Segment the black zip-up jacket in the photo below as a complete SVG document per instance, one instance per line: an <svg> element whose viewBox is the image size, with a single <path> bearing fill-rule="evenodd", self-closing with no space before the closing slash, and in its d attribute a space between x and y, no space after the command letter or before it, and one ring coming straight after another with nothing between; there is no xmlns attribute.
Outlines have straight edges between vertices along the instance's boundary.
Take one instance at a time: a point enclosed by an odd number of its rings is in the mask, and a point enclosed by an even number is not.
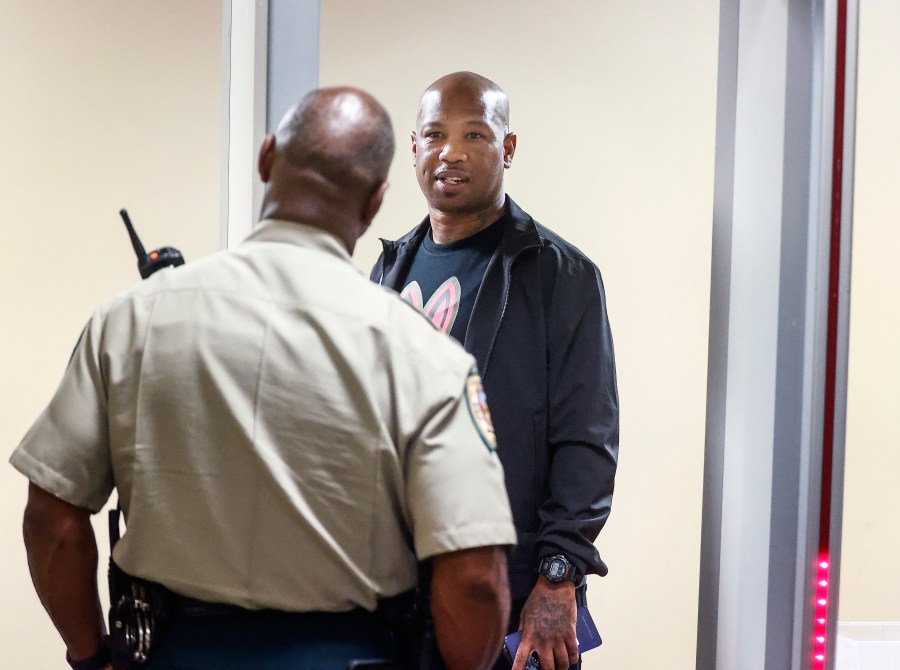
<svg viewBox="0 0 900 670"><path fill-rule="evenodd" d="M618 451L618 402L613 344L607 317L605 294L599 270L582 252L536 222L507 196L508 217L501 241L488 266L476 298L463 345L476 358L490 407L519 542L509 561L510 581L513 600L521 605L535 584L539 559L558 553L566 555L582 575L593 573L605 576L607 569L593 543L610 513ZM383 252L372 272L370 279L399 291L430 224L427 219L397 242L382 240Z"/></svg>

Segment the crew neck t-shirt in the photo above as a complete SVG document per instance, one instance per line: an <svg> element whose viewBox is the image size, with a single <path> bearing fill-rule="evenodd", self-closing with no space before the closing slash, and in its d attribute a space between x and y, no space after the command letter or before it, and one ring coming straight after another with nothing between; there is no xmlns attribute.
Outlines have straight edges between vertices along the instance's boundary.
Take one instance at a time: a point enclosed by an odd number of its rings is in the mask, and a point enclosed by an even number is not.
<svg viewBox="0 0 900 670"><path fill-rule="evenodd" d="M422 310L437 328L463 343L477 294L489 262L502 238L505 215L486 228L466 238L446 244L438 244L432 239L430 230L417 251L409 270L401 297L418 309Z"/></svg>

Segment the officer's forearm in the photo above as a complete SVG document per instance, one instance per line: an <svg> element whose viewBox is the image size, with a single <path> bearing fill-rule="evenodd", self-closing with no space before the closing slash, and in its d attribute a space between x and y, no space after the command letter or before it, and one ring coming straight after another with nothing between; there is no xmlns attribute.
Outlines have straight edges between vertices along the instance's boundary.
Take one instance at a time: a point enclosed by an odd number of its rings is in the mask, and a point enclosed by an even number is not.
<svg viewBox="0 0 900 670"><path fill-rule="evenodd" d="M30 572L38 596L64 641L70 656L77 660L92 656L97 651L102 635L102 615L96 581L98 553L88 510L70 505L31 483L24 519L23 530Z"/></svg>
<svg viewBox="0 0 900 670"><path fill-rule="evenodd" d="M510 603L505 552L501 547L484 547L435 557L432 584L432 608L438 645L442 656L449 670L478 670L491 668L499 654L508 623Z"/></svg>

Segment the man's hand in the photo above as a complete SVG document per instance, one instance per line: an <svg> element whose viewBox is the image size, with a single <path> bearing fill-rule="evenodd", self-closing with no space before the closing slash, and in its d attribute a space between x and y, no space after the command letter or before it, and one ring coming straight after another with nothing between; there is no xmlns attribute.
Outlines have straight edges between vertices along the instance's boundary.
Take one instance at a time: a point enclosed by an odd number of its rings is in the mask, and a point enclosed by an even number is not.
<svg viewBox="0 0 900 670"><path fill-rule="evenodd" d="M539 657L542 670L567 670L569 666L577 663L579 657L576 638L576 625L577 611L574 584L568 581L558 584L553 584L544 577L540 576L522 610L520 621L522 636L513 664L513 670L523 670L532 651L536 651Z"/></svg>

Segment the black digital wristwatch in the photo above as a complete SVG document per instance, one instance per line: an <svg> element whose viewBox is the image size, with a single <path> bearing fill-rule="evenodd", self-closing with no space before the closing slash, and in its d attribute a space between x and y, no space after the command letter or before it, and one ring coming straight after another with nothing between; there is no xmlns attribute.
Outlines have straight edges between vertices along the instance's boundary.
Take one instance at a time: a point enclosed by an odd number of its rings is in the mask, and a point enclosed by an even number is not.
<svg viewBox="0 0 900 670"><path fill-rule="evenodd" d="M543 575L550 582L556 584L569 581L577 585L581 582L581 576L576 568L563 554L555 554L541 559L538 569L539 574Z"/></svg>

